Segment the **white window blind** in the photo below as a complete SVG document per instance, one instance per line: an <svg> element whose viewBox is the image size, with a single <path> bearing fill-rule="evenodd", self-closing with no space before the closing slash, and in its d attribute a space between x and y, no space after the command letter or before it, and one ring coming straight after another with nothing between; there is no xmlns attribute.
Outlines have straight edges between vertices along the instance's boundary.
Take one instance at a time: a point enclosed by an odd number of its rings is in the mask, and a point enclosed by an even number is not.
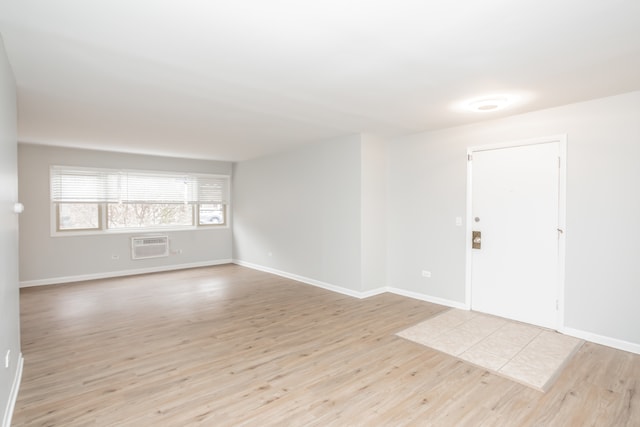
<svg viewBox="0 0 640 427"><path fill-rule="evenodd" d="M198 176L198 199L200 203L215 204L217 203L222 204L228 204L228 177L204 176Z"/></svg>
<svg viewBox="0 0 640 427"><path fill-rule="evenodd" d="M94 203L217 203L228 204L229 180L228 176L179 173L173 173L150 171L138 171L52 166L51 171L51 202Z"/></svg>
<svg viewBox="0 0 640 427"><path fill-rule="evenodd" d="M120 195L119 201L123 203L195 203L198 201L197 196L196 180L192 176L177 174L163 174L140 172L121 172L118 176L120 183Z"/></svg>
<svg viewBox="0 0 640 427"><path fill-rule="evenodd" d="M110 179L111 174L106 170L83 168L52 166L50 171L51 199L54 202L88 203L114 202L118 201L118 192L117 183Z"/></svg>

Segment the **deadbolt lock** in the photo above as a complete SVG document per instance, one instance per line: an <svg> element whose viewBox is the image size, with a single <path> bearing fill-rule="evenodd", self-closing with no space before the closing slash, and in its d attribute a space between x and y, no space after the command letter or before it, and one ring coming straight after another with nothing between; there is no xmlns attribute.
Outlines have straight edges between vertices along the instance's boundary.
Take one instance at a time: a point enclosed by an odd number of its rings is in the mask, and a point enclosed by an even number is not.
<svg viewBox="0 0 640 427"><path fill-rule="evenodd" d="M475 249L481 249L481 232L479 231L472 231L472 248Z"/></svg>

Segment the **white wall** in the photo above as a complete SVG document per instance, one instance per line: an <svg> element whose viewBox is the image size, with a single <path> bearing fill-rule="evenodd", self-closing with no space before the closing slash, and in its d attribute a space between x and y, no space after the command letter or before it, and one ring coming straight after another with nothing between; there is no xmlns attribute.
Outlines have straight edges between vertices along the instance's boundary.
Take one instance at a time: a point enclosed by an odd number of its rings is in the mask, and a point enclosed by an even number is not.
<svg viewBox="0 0 640 427"><path fill-rule="evenodd" d="M234 168L233 196L234 204L234 258L241 262L306 278L328 285L361 292L361 216L360 206L361 160L360 155L361 143L359 135L309 145L298 149L236 164Z"/></svg>
<svg viewBox="0 0 640 427"><path fill-rule="evenodd" d="M2 422L8 424L11 405L17 390L14 386L19 369L20 357L19 314L18 264L18 217L13 210L14 203L18 202L17 165L17 122L16 89L12 71L7 59L2 39L0 36L0 414ZM5 369L5 357L10 350L9 366Z"/></svg>
<svg viewBox="0 0 640 427"><path fill-rule="evenodd" d="M386 287L387 215L387 205L386 201L387 189L387 160L386 141L373 135L363 134L361 138L361 227L362 281L362 291L369 291Z"/></svg>
<svg viewBox="0 0 640 427"><path fill-rule="evenodd" d="M466 175L466 147L560 134L568 134L565 312L565 327L588 338L620 345L631 344L630 349L640 349L640 261L640 220L640 166L640 91L626 94L535 112L498 120L399 138L389 144L389 192L388 285L420 294L461 303L465 298L465 229L455 226L455 216L465 217ZM432 279L421 278L421 269L432 270Z"/></svg>
<svg viewBox="0 0 640 427"><path fill-rule="evenodd" d="M232 174L232 163L226 162L160 157L34 145L21 143L18 148L19 170L19 195L26 208L20 219L20 279L23 285L61 282L85 278L123 274L145 270L157 270L230 261L232 256L231 228L227 227L195 231L191 230L167 232L173 250L182 249L182 254L172 254L167 258L130 260L130 237L141 233L126 233L52 237L50 228L49 165L69 165L112 168L195 172L217 174ZM111 255L118 255L119 259L113 260Z"/></svg>
<svg viewBox="0 0 640 427"><path fill-rule="evenodd" d="M397 138L386 143L366 134L330 140L234 165L233 196L233 255L230 230L198 235L175 233L172 238L189 247L194 258L169 261L176 264L232 257L242 263L289 275L361 296L385 286L401 293L459 305L465 302L465 229L454 224L457 215L466 220L466 151L468 147L567 133L568 141L565 312L565 330L589 339L640 352L640 316L636 306L640 298L638 248L640 237L640 198L636 187L640 182L640 92L636 92L460 127ZM21 280L125 270L139 267L121 255L122 265L112 265L111 253L128 254L128 237L109 236L49 238L48 205L48 164L57 163L145 169L193 170L194 161L49 148L20 144L20 187L27 210L22 217ZM207 162L194 166L197 172L222 173ZM432 271L431 279L420 277L422 269Z"/></svg>

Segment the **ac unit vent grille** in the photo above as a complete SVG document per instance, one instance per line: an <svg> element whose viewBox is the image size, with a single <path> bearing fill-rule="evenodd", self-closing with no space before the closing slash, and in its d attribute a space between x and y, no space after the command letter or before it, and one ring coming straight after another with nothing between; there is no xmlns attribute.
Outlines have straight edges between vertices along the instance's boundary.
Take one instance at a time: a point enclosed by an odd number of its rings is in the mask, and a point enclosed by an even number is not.
<svg viewBox="0 0 640 427"><path fill-rule="evenodd" d="M169 255L169 245L168 236L149 236L145 237L131 237L131 257L133 260L153 258L166 257Z"/></svg>

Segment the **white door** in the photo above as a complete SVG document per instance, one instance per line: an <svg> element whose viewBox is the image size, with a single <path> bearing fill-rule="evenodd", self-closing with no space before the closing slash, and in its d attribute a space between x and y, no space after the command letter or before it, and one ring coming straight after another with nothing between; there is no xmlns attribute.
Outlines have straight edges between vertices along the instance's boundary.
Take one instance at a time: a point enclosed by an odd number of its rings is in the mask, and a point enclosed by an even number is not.
<svg viewBox="0 0 640 427"><path fill-rule="evenodd" d="M471 309L553 329L558 327L557 304L558 297L559 261L558 230L559 224L560 142L552 142L477 151L473 151L471 163L472 192L471 197L471 218L472 230L481 232L479 249L471 249Z"/></svg>

